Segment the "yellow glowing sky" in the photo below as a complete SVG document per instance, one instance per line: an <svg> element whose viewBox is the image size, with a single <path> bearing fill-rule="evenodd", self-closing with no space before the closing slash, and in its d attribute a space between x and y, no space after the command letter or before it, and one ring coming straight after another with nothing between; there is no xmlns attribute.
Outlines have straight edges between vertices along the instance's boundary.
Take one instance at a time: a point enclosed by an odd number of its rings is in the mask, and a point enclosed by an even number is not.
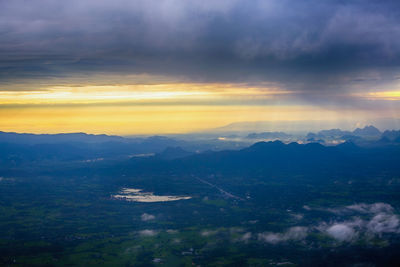
<svg viewBox="0 0 400 267"><path fill-rule="evenodd" d="M56 86L33 91L6 91L0 92L0 104L75 104L79 103L83 104L98 103L112 103L131 102L138 103L143 102L179 100L211 100L231 98L250 98L254 97L259 98L268 98L272 96L279 95L289 94L291 91L281 91L276 88L272 87L267 88L263 87L254 87L226 84L202 84L173 83L169 84L133 85L96 85L74 86Z"/></svg>
<svg viewBox="0 0 400 267"><path fill-rule="evenodd" d="M329 108L293 102L289 98L296 93L280 89L272 85L265 85L260 87L237 84L165 83L167 84L105 85L61 86L45 87L34 90L0 91L0 130L5 131L44 133L75 132L102 133L123 135L136 134L148 134L181 133L204 130L222 126L234 122L257 121L337 120L344 119L348 116L354 118L365 117L365 111ZM400 95L399 91L370 93L356 97L373 99L398 100ZM394 114L377 114L381 116L391 116Z"/></svg>

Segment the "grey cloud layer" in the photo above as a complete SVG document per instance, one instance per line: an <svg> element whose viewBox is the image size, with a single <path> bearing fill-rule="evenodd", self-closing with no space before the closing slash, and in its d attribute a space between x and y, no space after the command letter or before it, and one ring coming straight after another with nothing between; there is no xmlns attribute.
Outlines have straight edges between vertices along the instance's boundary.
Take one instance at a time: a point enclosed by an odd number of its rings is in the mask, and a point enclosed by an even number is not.
<svg viewBox="0 0 400 267"><path fill-rule="evenodd" d="M48 77L71 76L84 73L145 73L179 77L184 79L204 81L275 81L297 90L342 88L354 83L389 83L397 78L397 69L400 64L400 5L395 1L300 1L278 0L264 1L224 0L218 1L136 0L132 1L120 0L52 1L48 0L30 1L0 1L0 78L3 82L26 78L40 79Z"/></svg>

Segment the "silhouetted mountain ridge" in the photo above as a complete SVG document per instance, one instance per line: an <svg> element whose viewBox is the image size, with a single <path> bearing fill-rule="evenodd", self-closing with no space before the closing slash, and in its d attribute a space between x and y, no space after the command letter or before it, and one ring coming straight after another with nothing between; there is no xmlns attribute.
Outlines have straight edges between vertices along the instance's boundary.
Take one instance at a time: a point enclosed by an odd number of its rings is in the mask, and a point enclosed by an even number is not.
<svg viewBox="0 0 400 267"><path fill-rule="evenodd" d="M0 142L14 143L23 144L50 144L59 143L76 142L95 143L116 141L120 142L127 141L127 139L120 136L107 135L103 134L95 135L96 134L78 133L70 133L48 134L36 134L26 133L4 132L0 131Z"/></svg>
<svg viewBox="0 0 400 267"><path fill-rule="evenodd" d="M357 141L355 140L362 140L359 138L377 138L381 137L382 133L380 130L375 127L371 125L367 126L363 127L365 128L357 128L353 131L344 131L340 129L336 129L322 130L317 133L308 133L306 137L307 140L312 141L317 141L317 139L331 138L336 139L340 138L340 139Z"/></svg>
<svg viewBox="0 0 400 267"><path fill-rule="evenodd" d="M247 139L283 139L288 138L292 135L290 135L284 132L261 132L259 133L251 133L246 136Z"/></svg>
<svg viewBox="0 0 400 267"><path fill-rule="evenodd" d="M180 147L168 147L160 153L157 153L155 156L160 159L169 160L186 157L187 156L192 155L195 153L184 150Z"/></svg>
<svg viewBox="0 0 400 267"><path fill-rule="evenodd" d="M375 127L371 125L367 126L363 127L365 128L358 128L353 131L353 134L359 136L377 136L381 135L381 134L380 130Z"/></svg>
<svg viewBox="0 0 400 267"><path fill-rule="evenodd" d="M202 153L191 155L166 161L161 159L132 159L124 168L132 170L136 174L163 176L172 174L180 176L185 176L189 174L204 176L205 175L225 175L227 180L229 176L238 177L266 177L286 173L314 176L316 174L325 174L319 179L326 179L333 175L339 175L344 171L351 172L355 174L367 172L377 174L383 170L389 173L398 173L400 169L400 146L394 145L375 147L360 147L352 142L346 142L336 146L325 146L318 143L299 144L294 142L287 144L279 141L259 142L240 150L230 150Z"/></svg>

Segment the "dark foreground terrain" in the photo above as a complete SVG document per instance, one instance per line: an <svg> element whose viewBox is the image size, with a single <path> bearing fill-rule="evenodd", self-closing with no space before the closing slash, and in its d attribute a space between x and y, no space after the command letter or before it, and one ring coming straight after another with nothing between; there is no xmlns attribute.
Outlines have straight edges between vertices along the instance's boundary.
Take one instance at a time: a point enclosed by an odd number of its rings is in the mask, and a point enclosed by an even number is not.
<svg viewBox="0 0 400 267"><path fill-rule="evenodd" d="M400 266L400 194L400 147L396 144L362 147L349 143L328 147L315 143L300 145L296 143L286 144L277 142L261 142L240 150L209 151L193 154L178 148L170 148L163 152L127 157L115 157L88 159L70 153L66 159L61 152L55 157L43 155L45 148L33 156L19 157L24 153L3 153L0 177L0 266L110 265L117 266L305 266ZM163 202L142 202L128 201L130 196L138 197L147 192L151 197L163 196L192 198ZM142 189L141 193L120 192L127 189Z"/></svg>

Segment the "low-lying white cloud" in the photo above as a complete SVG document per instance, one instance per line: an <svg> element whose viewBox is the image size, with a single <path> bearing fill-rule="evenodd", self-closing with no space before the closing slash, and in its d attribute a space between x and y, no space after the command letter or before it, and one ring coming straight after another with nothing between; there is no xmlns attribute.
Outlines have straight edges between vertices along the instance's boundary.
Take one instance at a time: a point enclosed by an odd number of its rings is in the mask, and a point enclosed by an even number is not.
<svg viewBox="0 0 400 267"><path fill-rule="evenodd" d="M345 224L335 224L331 226L325 231L331 236L339 241L351 241L356 235L356 233L353 228L352 228Z"/></svg>
<svg viewBox="0 0 400 267"><path fill-rule="evenodd" d="M155 216L150 214L144 213L141 215L141 220L143 221L147 221L154 220L155 218Z"/></svg>
<svg viewBox="0 0 400 267"><path fill-rule="evenodd" d="M320 222L317 226L300 227L300 226L289 228L286 232L280 233L270 232L266 232L258 234L258 240L264 242L271 244L277 244L292 240L295 241L305 240L310 232L315 232L326 235L334 239L338 242L353 242L359 240L363 240L367 241L374 237L385 238L385 234L396 234L400 233L400 217L395 213L395 209L390 204L378 202L371 204L362 203L336 208L316 208L303 205L303 209L307 211L320 211L329 212L335 214L336 218L330 222L324 221Z"/></svg>
<svg viewBox="0 0 400 267"><path fill-rule="evenodd" d="M376 215L368 222L367 226L366 226L369 232L377 234L388 233L395 233L400 231L399 226L400 222L398 216L393 214L384 213L380 213Z"/></svg>
<svg viewBox="0 0 400 267"><path fill-rule="evenodd" d="M292 227L287 230L286 232L282 233L277 233L267 232L258 234L258 240L268 243L273 244L294 240L294 241L298 241L304 239L307 235L308 229L307 227L295 226L297 227Z"/></svg>
<svg viewBox="0 0 400 267"><path fill-rule="evenodd" d="M154 230L148 229L144 229L146 230L142 230L138 232L139 234L139 235L147 237L155 236L158 232Z"/></svg>
<svg viewBox="0 0 400 267"><path fill-rule="evenodd" d="M346 222L346 226L352 227L357 226L363 231L373 235L381 235L384 233L396 233L400 232L400 220L397 214L394 213L394 208L389 204L378 202L380 203L367 204L363 203L347 206L343 208L332 209L328 210L336 214L351 214L355 213L370 217L367 219L361 220L360 218L354 219L350 222Z"/></svg>
<svg viewBox="0 0 400 267"><path fill-rule="evenodd" d="M213 231L214 230L205 230L201 232L201 236L205 237L217 234L218 232L217 230Z"/></svg>
<svg viewBox="0 0 400 267"><path fill-rule="evenodd" d="M360 204L356 204L348 206L345 207L345 209L354 211L362 213L370 213L374 214L383 212L388 213L393 213L394 208L390 205L385 203L380 203L368 204L362 203Z"/></svg>
<svg viewBox="0 0 400 267"><path fill-rule="evenodd" d="M247 242L252 238L252 233L250 232L246 232L240 239L240 241Z"/></svg>

